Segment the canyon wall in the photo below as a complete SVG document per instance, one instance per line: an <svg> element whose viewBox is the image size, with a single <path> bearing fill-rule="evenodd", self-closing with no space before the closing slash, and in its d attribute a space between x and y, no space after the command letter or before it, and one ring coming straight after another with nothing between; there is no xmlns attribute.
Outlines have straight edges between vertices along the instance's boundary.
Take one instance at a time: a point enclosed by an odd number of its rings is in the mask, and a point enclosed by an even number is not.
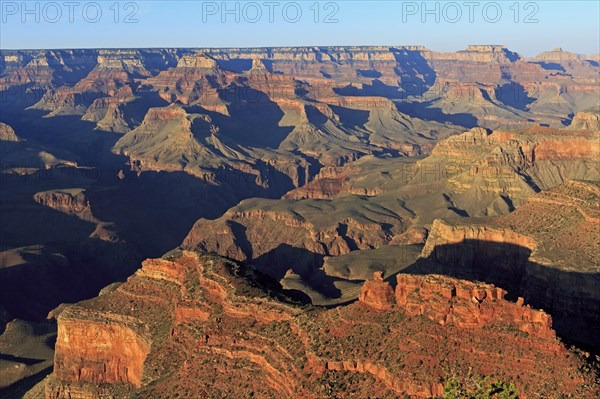
<svg viewBox="0 0 600 399"><path fill-rule="evenodd" d="M359 296L359 301L374 309L386 311L402 311L409 315L422 315L442 325L454 324L462 328L481 328L494 323L510 325L529 334L543 338L554 338L556 333L552 329L552 317L546 313L524 305L524 301L521 297L515 303L505 300L506 291L493 285L455 279L437 275L428 275L424 276L405 274L398 274L395 292L389 283L383 281L381 274L375 273L372 280L365 282Z"/></svg>
<svg viewBox="0 0 600 399"><path fill-rule="evenodd" d="M54 373L59 379L81 382L88 382L95 385L110 384L130 384L136 387L140 387L143 369L143 364L150 350L150 344L143 334L136 331L144 328L134 319L115 317L110 314L103 315L96 313L91 315L93 319L85 322L90 316L85 310L74 307L68 307L58 318L59 328L55 351ZM78 348L77 352L73 352L72 348Z"/></svg>
<svg viewBox="0 0 600 399"><path fill-rule="evenodd" d="M187 252L173 252L163 259L147 260L139 271L126 282L103 291L101 296L64 309L58 316L59 329L54 373L45 380L46 397L55 398L196 397L212 396L231 397L323 398L355 392L359 396L395 397L405 395L418 398L441 396L449 367L458 375L492 375L502 380L515 382L521 398L539 394L553 399L557 391L591 399L598 391L588 375L580 371L581 361L556 340L548 314L503 299L504 291L491 285L457 280L448 277L399 275L395 293L379 274L364 285L360 301L333 309L302 307L292 302L275 282L254 270L217 257Z"/></svg>
<svg viewBox="0 0 600 399"><path fill-rule="evenodd" d="M427 273L441 273L457 277L488 282L503 288L513 300L520 296L537 308L543 309L552 315L558 332L562 337L593 347L599 347L597 336L598 315L600 311L598 256L596 242L600 229L597 216L598 187L594 182L566 181L563 185L531 197L529 201L512 213L485 220L434 221L419 261L408 269L412 272Z"/></svg>

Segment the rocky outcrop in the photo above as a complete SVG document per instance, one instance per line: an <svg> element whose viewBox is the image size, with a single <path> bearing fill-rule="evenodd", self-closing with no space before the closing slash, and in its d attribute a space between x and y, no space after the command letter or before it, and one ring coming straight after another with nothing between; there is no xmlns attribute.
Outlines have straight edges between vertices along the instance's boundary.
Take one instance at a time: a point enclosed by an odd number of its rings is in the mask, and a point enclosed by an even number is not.
<svg viewBox="0 0 600 399"><path fill-rule="evenodd" d="M440 142L434 149L431 156L419 163L418 178L448 179L458 192L483 191L509 196L515 204L519 205L528 197L540 189L547 189L560 185L567 179L599 180L600 174L596 160L600 147L599 141L600 133L595 131L573 131L538 127L519 131L495 131L490 133L484 129L476 128L461 135L452 137Z"/></svg>
<svg viewBox="0 0 600 399"><path fill-rule="evenodd" d="M507 213L524 203L529 197L541 189L548 189L561 184L567 179L600 180L600 171L594 158L600 150L598 132L591 130L554 129L538 127L519 130L491 132L482 128L474 128L467 132L439 141L428 158L417 161L397 160L379 161L368 156L342 167L322 168L311 182L287 193L284 198L300 200L305 199L332 199L352 195L379 197L392 190L402 197L439 196L447 198L449 208L474 216L482 216ZM437 193L421 195L408 187L423 187L428 186L427 191ZM415 201L415 210L420 214L418 201Z"/></svg>
<svg viewBox="0 0 600 399"><path fill-rule="evenodd" d="M573 118L571 122L570 128L574 129L591 130L600 130L600 114L592 112L578 112Z"/></svg>
<svg viewBox="0 0 600 399"><path fill-rule="evenodd" d="M535 307L543 309L552 315L559 335L572 340L594 346L600 345L595 334L600 306L598 291L600 284L598 265L598 255L594 241L600 232L597 201L598 193L597 183L578 181L566 181L563 185L531 197L529 201L512 213L483 221L466 219L460 222L434 221L421 255L422 262L413 267L413 271L442 273L492 283L506 290L511 297L521 296Z"/></svg>
<svg viewBox="0 0 600 399"><path fill-rule="evenodd" d="M81 120L95 122L98 130L120 133L125 133L131 130L126 119L124 108L133 98L133 93L130 87L122 87L115 96L109 97L102 97L95 100L88 108Z"/></svg>
<svg viewBox="0 0 600 399"><path fill-rule="evenodd" d="M222 88L232 79L232 75L222 70L214 59L204 51L195 53L183 55L175 66L159 73L157 76L149 78L145 81L154 88L162 98L169 102L179 101L184 104L198 104L207 109L228 115L228 111L224 101L219 96L218 90Z"/></svg>
<svg viewBox="0 0 600 399"><path fill-rule="evenodd" d="M56 190L36 193L34 196L35 201L40 204L69 215L76 215L86 220L92 220L93 218L89 201L87 198L85 190L81 189L73 189L71 190Z"/></svg>
<svg viewBox="0 0 600 399"><path fill-rule="evenodd" d="M444 60L465 61L476 63L496 63L509 64L519 59L521 57L516 53L511 51L504 45L468 45L466 50L455 52L457 53L442 53L442 54L431 52L430 57L433 60L440 61Z"/></svg>
<svg viewBox="0 0 600 399"><path fill-rule="evenodd" d="M142 325L134 319L95 312L91 314L85 309L70 307L59 315L58 319L59 327L55 350L54 374L61 380L77 382L88 382L96 385L109 384L130 384L136 387L140 387L143 370L143 365L150 350L150 344L144 334Z"/></svg>
<svg viewBox="0 0 600 399"><path fill-rule="evenodd" d="M60 313L54 373L45 380L46 398L73 398L173 397L182 395L232 397L322 398L352 391L361 396L395 397L405 395L422 399L441 395L449 366L456 373L492 374L503 381L514 381L522 398L537 393L551 398L556 390L591 399L598 391L590 376L579 370L581 362L553 337L549 317L543 313L502 299L504 292L491 286L432 276L399 278L396 293L376 275L376 280L366 284L361 302L332 309L301 307L289 302L276 284L255 271L217 257L187 252L173 252L165 258L145 261L141 269L125 283L105 292L102 296L67 308ZM371 311L377 297L396 304L392 307ZM443 316L446 322L443 326L437 319Z"/></svg>
<svg viewBox="0 0 600 399"><path fill-rule="evenodd" d="M46 91L42 97L36 104L31 107L34 109L49 111L49 116L70 115L84 115L87 109L98 96L97 94L93 94L85 95L80 92L76 92L72 87L59 87L57 88L51 88Z"/></svg>
<svg viewBox="0 0 600 399"><path fill-rule="evenodd" d="M204 53L199 53L192 55L188 55L181 57L177 64L177 68L191 68L211 70L215 70L218 66L217 62L212 58L208 55Z"/></svg>
<svg viewBox="0 0 600 399"><path fill-rule="evenodd" d="M560 62L571 61L578 60L576 61L584 60L585 56L571 52L565 51L562 48L558 47L552 50L543 52L532 58L532 59L537 61L552 62Z"/></svg>
<svg viewBox="0 0 600 399"><path fill-rule="evenodd" d="M447 255L440 253L442 247L462 243L466 241L472 241L484 243L488 242L493 243L505 244L509 246L522 247L532 252L535 248L535 242L532 238L507 229L500 229L483 225L452 225L441 220L436 220L433 224L429 233L427 241L422 251L421 256L425 258L431 257L435 260L440 259L447 259Z"/></svg>
<svg viewBox="0 0 600 399"><path fill-rule="evenodd" d="M113 147L113 152L128 156L132 169L140 173L146 171L182 171L204 182L216 185L228 185L233 194L241 199L251 196L260 196L260 191L267 190L280 195L294 187L305 183L310 176L308 162L294 154L270 154L265 156L261 149L257 155L256 149L242 148L223 135L221 130L209 114L191 112L179 105L173 104L167 107L150 108L140 126L126 133Z"/></svg>
<svg viewBox="0 0 600 399"><path fill-rule="evenodd" d="M377 310L390 310L394 303L394 292L390 284L384 281L382 272L375 272L372 279L365 282L362 287L358 299L363 303Z"/></svg>
<svg viewBox="0 0 600 399"><path fill-rule="evenodd" d="M152 108L148 110L141 125L123 136L115 145L113 151L128 156L133 164L141 171L146 170L158 171L163 170L185 170L203 180L211 180L211 174L207 171L203 172L199 167L198 163L188 164L194 160L212 154L201 142L197 140L192 129L193 122L198 116L189 114L180 106L173 105L165 108ZM218 130L210 124L210 118L205 117L207 134L213 134Z"/></svg>
<svg viewBox="0 0 600 399"><path fill-rule="evenodd" d="M325 364L325 368L330 371L349 372L364 374L369 374L375 378L377 382L383 385L391 391L398 394L401 393L417 397L435 397L443 394L443 387L441 383L425 384L421 384L415 381L409 381L405 379L396 378L387 368L368 361L364 362L359 360L357 361L330 361Z"/></svg>
<svg viewBox="0 0 600 399"><path fill-rule="evenodd" d="M19 141L19 139L12 128L12 127L6 124L0 122L0 141L8 141L15 142Z"/></svg>
<svg viewBox="0 0 600 399"><path fill-rule="evenodd" d="M375 273L372 280L365 281L358 300L367 306L380 311L400 310L411 316L418 315L424 316L442 325L452 324L464 328L483 328L492 324L509 325L535 336L546 339L552 339L556 336L552 326L552 317L546 313L524 305L524 298L519 298L516 303L505 300L506 291L493 285L460 280L438 275L421 275L398 274L395 294L389 283L383 281L380 273Z"/></svg>
<svg viewBox="0 0 600 399"><path fill-rule="evenodd" d="M247 200L226 212L222 217L214 221L200 219L194 226L182 244L185 249L199 249L237 260L251 263L264 272L280 280L289 269L305 278L312 276L321 265L324 256L337 256L350 253L351 251L377 248L388 244L395 236L403 231L408 214L400 208L398 215L391 211L379 212L376 206L373 208L368 204L348 198L330 217L323 217L324 213L332 211L329 204L316 202L307 206L302 204L297 207L288 200L277 201L261 200Z"/></svg>
<svg viewBox="0 0 600 399"><path fill-rule="evenodd" d="M516 303L505 301L506 291L489 284L476 283L439 276L418 276L399 274L397 278L396 296L397 304L409 314L418 314L423 315L441 324L454 323L461 327L468 328L480 328L493 323L512 325L524 332L544 338L554 338L556 333L552 329L552 317L542 310L536 310L524 305L523 298L519 298Z"/></svg>
<svg viewBox="0 0 600 399"><path fill-rule="evenodd" d="M36 193L33 197L34 201L43 206L59 212L65 215L74 216L86 222L89 222L95 225L95 229L90 233L90 238L97 239L103 241L115 243L122 242L117 233L112 223L104 222L96 217L93 213L88 196L85 189L74 188L74 189L53 190Z"/></svg>
<svg viewBox="0 0 600 399"><path fill-rule="evenodd" d="M374 196L382 193L382 190L378 188L363 188L353 187L351 177L360 172L360 168L350 166L345 167L328 167L322 168L312 181L303 186L286 193L283 198L296 200L307 199L331 199L339 196L352 194L359 195Z"/></svg>

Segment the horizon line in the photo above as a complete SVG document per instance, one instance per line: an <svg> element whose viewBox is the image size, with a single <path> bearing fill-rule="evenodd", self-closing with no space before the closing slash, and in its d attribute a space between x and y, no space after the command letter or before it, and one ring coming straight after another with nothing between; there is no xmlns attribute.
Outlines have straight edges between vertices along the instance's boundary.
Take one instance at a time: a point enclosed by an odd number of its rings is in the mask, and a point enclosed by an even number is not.
<svg viewBox="0 0 600 399"><path fill-rule="evenodd" d="M423 48L415 51L422 50L443 53L455 53L463 51L468 51L468 47L475 46L486 46L503 48L520 55L522 54L518 51L512 50L506 45L500 44L471 44L462 50L448 51L440 51L431 49L424 45L415 44L395 45L371 45L311 45L289 46L242 46L220 47L184 46L180 47L176 46L136 47L71 47L41 48L0 48L0 52L11 51L54 51L77 50L162 50L166 49L173 50L240 50L261 49L265 50L278 49L316 49L339 48L387 48L391 49L395 48L418 47ZM559 51L585 56L589 56L600 55L600 53L581 53L565 50L560 46L547 50L543 50L536 55L546 52Z"/></svg>

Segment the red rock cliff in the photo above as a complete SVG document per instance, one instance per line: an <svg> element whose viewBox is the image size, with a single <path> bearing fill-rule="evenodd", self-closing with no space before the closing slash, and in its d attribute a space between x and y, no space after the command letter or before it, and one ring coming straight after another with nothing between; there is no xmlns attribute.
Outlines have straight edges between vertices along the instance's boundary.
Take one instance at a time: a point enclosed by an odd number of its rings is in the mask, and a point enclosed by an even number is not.
<svg viewBox="0 0 600 399"><path fill-rule="evenodd" d="M510 325L520 330L545 339L553 339L555 336L550 315L540 310L536 310L524 305L522 297L515 303L505 300L506 291L489 284L477 283L436 275L420 275L398 274L395 295L389 283L384 282L380 274L376 273L372 280L365 282L358 300L376 310L400 309L410 316L421 315L443 325L454 324L462 328L480 328L492 324Z"/></svg>
<svg viewBox="0 0 600 399"><path fill-rule="evenodd" d="M67 309L60 314L55 371L46 381L46 398L128 398L263 397L320 399L355 392L357 397L403 397L429 398L441 395L448 367L463 373L493 374L504 381L516 381L520 397L536 394L551 398L553 392L561 391L591 399L599 392L579 369L582 364L552 337L549 317L545 313L502 300L503 291L490 286L431 276L416 276L399 279L396 295L380 274L364 288L363 302L331 309L301 307L277 301L276 286L271 286L273 297L263 291L267 282L253 271L217 257L184 252L167 258L145 261L141 270L120 286L105 290L101 296ZM387 311L371 310L370 306L383 304ZM391 310L386 304L395 302Z"/></svg>
<svg viewBox="0 0 600 399"><path fill-rule="evenodd" d="M150 341L144 337L143 327L139 321L106 313L102 314L98 313L91 314L84 309L76 307L69 307L58 317L59 325L54 368L55 375L62 380L81 382L89 382L95 384L130 384L137 388L141 385L144 362L150 351Z"/></svg>

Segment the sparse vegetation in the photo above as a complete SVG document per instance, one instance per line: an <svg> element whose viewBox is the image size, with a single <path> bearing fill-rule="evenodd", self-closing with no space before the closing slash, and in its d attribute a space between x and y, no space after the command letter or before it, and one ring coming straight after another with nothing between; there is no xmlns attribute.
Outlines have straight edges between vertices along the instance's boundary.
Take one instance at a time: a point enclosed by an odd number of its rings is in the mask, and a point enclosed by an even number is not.
<svg viewBox="0 0 600 399"><path fill-rule="evenodd" d="M494 380L490 377L474 376L469 376L464 379L454 374L447 379L444 388L444 399L518 399L516 384L498 380Z"/></svg>

